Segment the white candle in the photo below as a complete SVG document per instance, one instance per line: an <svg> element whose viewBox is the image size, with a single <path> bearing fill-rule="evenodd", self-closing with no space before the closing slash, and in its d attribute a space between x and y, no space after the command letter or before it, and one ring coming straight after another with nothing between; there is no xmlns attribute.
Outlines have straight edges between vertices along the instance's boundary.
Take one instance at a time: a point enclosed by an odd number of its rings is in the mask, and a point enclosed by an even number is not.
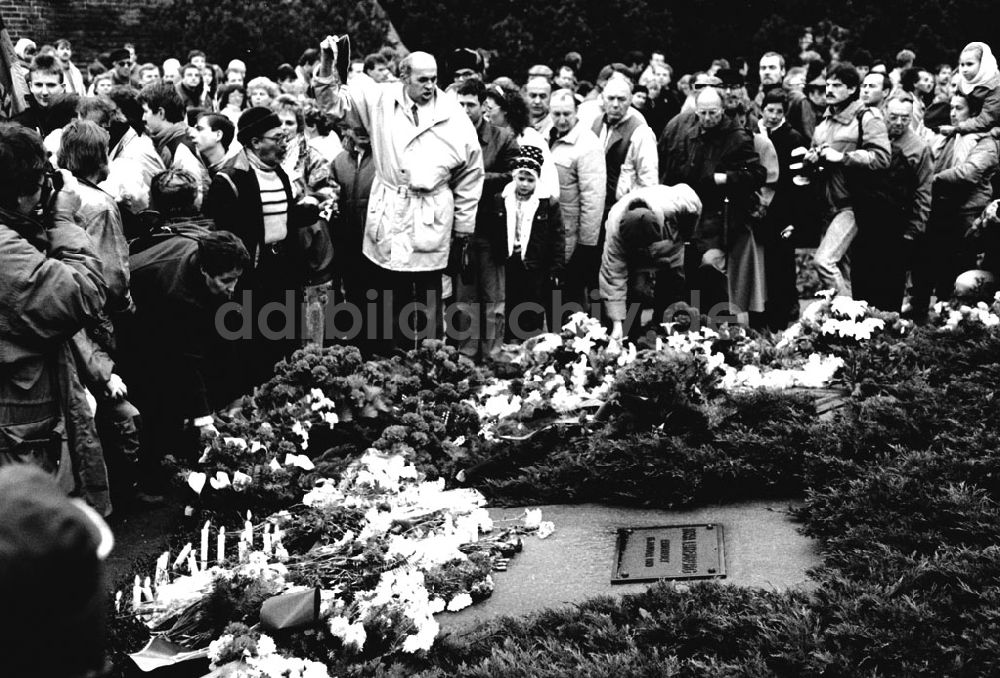
<svg viewBox="0 0 1000 678"><path fill-rule="evenodd" d="M201 548L200 552L201 568L207 570L209 541L210 521L206 521L201 533Z"/></svg>
<svg viewBox="0 0 1000 678"><path fill-rule="evenodd" d="M152 591L151 581L150 577L147 576L144 581L142 591L143 596L146 598L147 602L154 602L154 597Z"/></svg>
<svg viewBox="0 0 1000 678"><path fill-rule="evenodd" d="M191 575L196 575L198 572L198 568L196 559L194 553L190 553L188 557L188 563L189 571Z"/></svg>
<svg viewBox="0 0 1000 678"><path fill-rule="evenodd" d="M159 586L167 580L167 570L169 563L169 551L165 551L157 560L154 581L157 587Z"/></svg>
<svg viewBox="0 0 1000 678"><path fill-rule="evenodd" d="M225 559L225 527L220 527L218 535L217 546L217 563L221 565Z"/></svg>
<svg viewBox="0 0 1000 678"><path fill-rule="evenodd" d="M238 546L238 559L240 563L244 563L247 561L248 545L245 539L240 539Z"/></svg>
<svg viewBox="0 0 1000 678"><path fill-rule="evenodd" d="M191 554L192 548L192 543L188 542L182 549L178 555L174 563L173 568L175 569L179 569L182 563L186 563L189 555Z"/></svg>
<svg viewBox="0 0 1000 678"><path fill-rule="evenodd" d="M245 522L243 535L243 539L247 542L247 544L252 546L253 540L253 526L251 520L248 518ZM249 511L248 514L249 517Z"/></svg>
<svg viewBox="0 0 1000 678"><path fill-rule="evenodd" d="M115 596L115 612L120 614L121 603L123 595L122 590L117 590Z"/></svg>
<svg viewBox="0 0 1000 678"><path fill-rule="evenodd" d="M133 611L138 611L141 605L142 591L141 583L139 575L135 575L132 594L132 607Z"/></svg>
<svg viewBox="0 0 1000 678"><path fill-rule="evenodd" d="M270 524L265 522L264 524L263 539L263 550L266 555L270 556L272 552L272 546L271 535L269 531Z"/></svg>

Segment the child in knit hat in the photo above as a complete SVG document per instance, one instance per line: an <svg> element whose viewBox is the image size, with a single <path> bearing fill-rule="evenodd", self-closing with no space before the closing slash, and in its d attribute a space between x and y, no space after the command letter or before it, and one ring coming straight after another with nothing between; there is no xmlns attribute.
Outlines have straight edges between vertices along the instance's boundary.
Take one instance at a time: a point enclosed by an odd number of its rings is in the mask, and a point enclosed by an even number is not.
<svg viewBox="0 0 1000 678"><path fill-rule="evenodd" d="M553 323L551 319L553 277L558 276L563 267L565 234L557 196L549 196L539 181L543 157L542 149L525 145L511 165L512 180L496 199L496 237L494 250L499 260L506 262L506 340L521 341L541 332L548 316L551 331Z"/></svg>

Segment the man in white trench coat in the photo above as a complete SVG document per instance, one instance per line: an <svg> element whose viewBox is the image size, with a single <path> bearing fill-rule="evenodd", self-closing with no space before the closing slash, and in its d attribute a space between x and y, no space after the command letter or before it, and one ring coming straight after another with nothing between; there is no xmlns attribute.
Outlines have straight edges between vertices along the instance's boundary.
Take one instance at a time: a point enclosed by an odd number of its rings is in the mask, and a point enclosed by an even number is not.
<svg viewBox="0 0 1000 678"><path fill-rule="evenodd" d="M457 102L437 88L437 63L431 54L414 51L400 62L400 82L378 84L362 73L342 89L334 68L338 54L338 41L330 36L321 44L321 64L314 85L320 105L356 126L361 124L370 134L376 173L368 206L362 251L370 266L368 299L375 302L363 310L366 339L378 352L393 348L414 348L422 338L438 338L442 335L441 274L448 266L450 252L464 250L465 239L472 235L484 178L482 154L474 126Z"/></svg>

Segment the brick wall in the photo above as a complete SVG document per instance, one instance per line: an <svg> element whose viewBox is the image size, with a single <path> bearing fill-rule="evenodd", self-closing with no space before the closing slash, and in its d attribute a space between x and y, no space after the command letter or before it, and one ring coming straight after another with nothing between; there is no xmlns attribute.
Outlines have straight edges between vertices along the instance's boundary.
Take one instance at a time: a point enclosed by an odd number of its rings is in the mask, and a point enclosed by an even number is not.
<svg viewBox="0 0 1000 678"><path fill-rule="evenodd" d="M14 42L21 37L29 37L40 45L65 37L73 43L75 62L82 67L102 52L129 42L135 43L140 60L161 61L170 54L171 38L157 30L156 23L151 17L151 10L169 0L0 0L0 12Z"/></svg>

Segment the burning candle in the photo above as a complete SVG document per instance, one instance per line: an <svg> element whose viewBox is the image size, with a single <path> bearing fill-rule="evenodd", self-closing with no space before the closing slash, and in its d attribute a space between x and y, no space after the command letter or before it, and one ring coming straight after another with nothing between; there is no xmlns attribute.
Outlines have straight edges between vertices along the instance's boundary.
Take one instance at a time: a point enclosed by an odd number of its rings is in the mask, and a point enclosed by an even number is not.
<svg viewBox="0 0 1000 678"><path fill-rule="evenodd" d="M154 597L152 591L151 580L148 576L144 579L142 590L142 594L145 598L147 602L154 602Z"/></svg>
<svg viewBox="0 0 1000 678"><path fill-rule="evenodd" d="M248 548L248 544L246 540L241 538L238 545L238 559L241 564L247 561Z"/></svg>

